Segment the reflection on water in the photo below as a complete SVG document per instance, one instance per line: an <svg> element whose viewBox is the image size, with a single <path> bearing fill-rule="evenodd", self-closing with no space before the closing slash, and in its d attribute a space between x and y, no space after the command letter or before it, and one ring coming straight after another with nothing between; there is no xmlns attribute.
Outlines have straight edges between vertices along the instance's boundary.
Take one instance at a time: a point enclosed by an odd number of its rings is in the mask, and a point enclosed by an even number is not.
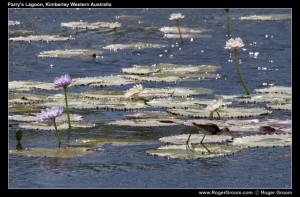
<svg viewBox="0 0 300 197"><path fill-rule="evenodd" d="M235 69L233 54L224 49L227 30L227 19L224 9L100 9L10 9L9 20L20 21L18 25L10 26L10 37L34 35L51 35L72 36L76 40L45 42L36 41L28 42L9 42L9 81L20 80L33 80L51 83L54 78L68 72L73 78L115 75L121 74L121 68L128 68L135 64L150 65L161 63L183 64L188 65L214 64L222 67L218 72L220 79L209 79L198 81L185 81L173 83L142 83L145 88L178 87L200 87L212 89L214 94L195 96L201 98L214 98L214 95L228 94L239 94L243 91ZM146 155L145 151L160 146L159 138L170 135L187 134L186 127L161 127L157 128L145 127L140 128L111 126L104 124L110 121L119 120L126 114L144 111L139 109L131 112L92 110L88 111L75 110L71 111L82 115L85 121L95 123L96 127L88 129L75 129L71 133L71 142L82 139L122 139L141 140L150 143L120 146L108 145L103 146L104 151L96 151L94 154L78 158L43 158L9 155L9 188L16 188L250 188L291 188L291 159L280 157L284 155L290 155L290 147L256 148L245 150L231 156L216 158L186 161L177 159L168 159ZM241 37L246 45L239 51L240 67L244 79L250 91L270 85L291 86L291 20L265 21L254 21L238 20L241 16L290 13L289 9L232 9L230 12L232 37ZM210 36L194 36L183 39L183 45L177 38L166 38L159 29L166 26L174 27L174 22L168 19L170 14L180 12L186 17L180 21L181 28L202 29L211 30L202 34ZM23 149L36 147L55 148L57 142L53 131L23 130L22 143ZM123 25L118 30L118 40L113 31L64 28L59 23L79 21L89 22L119 22ZM36 56L45 50L86 49L97 51L102 51L101 58L85 57L53 58ZM106 45L117 44L133 44L139 42L166 45L166 48L127 49L112 51L103 49ZM110 90L125 90L131 88L133 84L121 86L95 87L69 87L68 92L80 92ZM9 131L9 149L16 149L15 132L20 124L12 121ZM269 118L291 118L290 111L277 110L270 114ZM67 130L60 130L62 141L66 141ZM28 93L42 92L51 94L55 91L34 90Z"/></svg>

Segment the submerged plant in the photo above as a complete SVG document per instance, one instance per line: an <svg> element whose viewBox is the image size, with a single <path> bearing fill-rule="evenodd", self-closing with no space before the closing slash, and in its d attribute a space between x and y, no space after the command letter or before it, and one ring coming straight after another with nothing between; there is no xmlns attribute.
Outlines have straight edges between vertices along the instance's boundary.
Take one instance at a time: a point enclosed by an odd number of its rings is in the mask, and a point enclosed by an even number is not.
<svg viewBox="0 0 300 197"><path fill-rule="evenodd" d="M218 111L223 105L223 103L221 99L219 100L213 102L215 103L213 103L210 105L209 105L205 108L204 109L209 112L210 112L210 116L208 117L213 118L213 113L216 112L219 118L221 118L219 113Z"/></svg>
<svg viewBox="0 0 300 197"><path fill-rule="evenodd" d="M68 135L68 141L70 137L70 132L71 126L69 110L68 106L67 91L67 87L71 84L72 80L71 76L67 74L65 75L63 75L59 77L56 77L53 82L55 86L55 88L61 88L61 86L64 90L65 98L66 107L66 111L68 119L68 124L69 128Z"/></svg>
<svg viewBox="0 0 300 197"><path fill-rule="evenodd" d="M61 142L57 127L55 120L58 117L62 115L64 108L62 107L53 106L55 107L47 108L45 109L47 110L42 110L41 113L40 117L40 121L44 122L48 122L49 123L53 122L55 129L57 138L59 143L59 148L61 144Z"/></svg>
<svg viewBox="0 0 300 197"><path fill-rule="evenodd" d="M181 42L182 40L182 35L179 23L179 19L183 19L184 17L185 16L180 13L172 13L170 16L169 20L175 20L177 25L180 36Z"/></svg>
<svg viewBox="0 0 300 197"><path fill-rule="evenodd" d="M121 23L116 22L114 23L110 23L110 29L112 29L115 33L116 38L118 39L118 36L119 38L117 31L115 30L121 26Z"/></svg>
<svg viewBox="0 0 300 197"><path fill-rule="evenodd" d="M16 136L17 142L16 149L18 150L22 150L23 148L21 143L22 135L22 130L20 129L19 128L16 132Z"/></svg>
<svg viewBox="0 0 300 197"><path fill-rule="evenodd" d="M238 74L240 80L247 94L247 95L251 95L250 94L242 77L240 71L239 66L239 62L237 49L243 47L244 45L244 44L241 38L237 37L239 38L232 39L234 38L230 38L227 42L226 40L226 46L224 48L226 49L233 50L235 55L235 61L236 67Z"/></svg>
<svg viewBox="0 0 300 197"><path fill-rule="evenodd" d="M135 84L137 85L133 86L133 88L130 88L130 89L126 91L125 96L127 98L133 99L134 98L138 98L138 94L143 90L143 86L140 84Z"/></svg>

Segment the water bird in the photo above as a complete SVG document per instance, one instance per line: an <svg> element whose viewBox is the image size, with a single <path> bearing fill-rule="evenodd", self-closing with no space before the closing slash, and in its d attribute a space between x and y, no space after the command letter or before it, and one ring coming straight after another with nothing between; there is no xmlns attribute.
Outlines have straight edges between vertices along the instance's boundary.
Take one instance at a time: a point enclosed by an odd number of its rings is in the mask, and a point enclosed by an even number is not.
<svg viewBox="0 0 300 197"><path fill-rule="evenodd" d="M202 133L204 134L204 135L200 143L201 144L202 144L205 149L210 153L210 151L203 143L203 141L206 135L221 135L225 132L227 132L231 134L232 136L232 132L226 127L221 129L215 124L211 123L201 124L195 122L191 123L198 128L200 128ZM188 138L186 142L186 148L192 151L190 148L188 144L192 133L192 131L191 131Z"/></svg>

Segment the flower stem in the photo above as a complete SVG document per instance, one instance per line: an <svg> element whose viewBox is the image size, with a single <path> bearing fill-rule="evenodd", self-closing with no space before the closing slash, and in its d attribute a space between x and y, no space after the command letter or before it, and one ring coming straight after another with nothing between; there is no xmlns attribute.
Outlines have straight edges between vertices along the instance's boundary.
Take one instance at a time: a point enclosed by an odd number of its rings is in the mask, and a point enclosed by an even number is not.
<svg viewBox="0 0 300 197"><path fill-rule="evenodd" d="M227 16L227 35L230 39L231 38L230 29L230 20L229 13L229 9L227 9L229 8L225 9Z"/></svg>
<svg viewBox="0 0 300 197"><path fill-rule="evenodd" d="M180 27L179 22L180 21L176 20L177 25L180 36L181 41L182 43L182 35Z"/></svg>
<svg viewBox="0 0 300 197"><path fill-rule="evenodd" d="M213 118L213 111L211 111L210 114L210 118Z"/></svg>
<svg viewBox="0 0 300 197"><path fill-rule="evenodd" d="M238 74L238 75L243 86L248 96L249 94L250 96L250 94L247 88L241 75L240 70L238 64L239 64L238 61L238 55L236 47L234 50L235 56L235 61L236 67Z"/></svg>
<svg viewBox="0 0 300 197"><path fill-rule="evenodd" d="M59 142L59 149L61 145L60 135L59 137L59 135L57 127L55 120L54 118L54 121L53 121L56 132L56 135Z"/></svg>
<svg viewBox="0 0 300 197"><path fill-rule="evenodd" d="M67 92L67 87L64 87L65 100L66 106L66 111L68 119L68 127L69 125L68 129L69 127L68 134L68 141L70 137L70 130L71 126L70 117L68 105Z"/></svg>
<svg viewBox="0 0 300 197"><path fill-rule="evenodd" d="M117 32L115 27L114 29L113 29L115 33L115 34L117 40L118 38L119 37Z"/></svg>

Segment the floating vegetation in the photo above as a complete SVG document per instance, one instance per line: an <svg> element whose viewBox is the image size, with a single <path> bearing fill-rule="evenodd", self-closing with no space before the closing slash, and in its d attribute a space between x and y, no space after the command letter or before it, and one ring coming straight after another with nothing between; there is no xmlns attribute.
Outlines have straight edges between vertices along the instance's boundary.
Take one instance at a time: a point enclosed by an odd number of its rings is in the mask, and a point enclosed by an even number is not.
<svg viewBox="0 0 300 197"><path fill-rule="evenodd" d="M280 135L274 134L272 135L263 135L247 136L236 138L233 141L232 145L236 146L249 147L265 147L284 146L292 146L292 135L290 134L284 134Z"/></svg>
<svg viewBox="0 0 300 197"><path fill-rule="evenodd" d="M56 149L38 148L34 148L23 150L9 150L8 153L10 154L22 156L33 157L42 157L61 158L67 158L80 157L88 155L94 152L93 150L89 148L79 147L65 147L67 148ZM102 150L99 148L97 148L97 151Z"/></svg>
<svg viewBox="0 0 300 197"><path fill-rule="evenodd" d="M203 33L211 31L211 30L206 29L194 28L190 28L182 27L180 28L182 33L193 33L195 34L199 33ZM171 33L178 33L178 28L177 26L171 27L165 26L159 29L159 30L164 33L166 34Z"/></svg>
<svg viewBox="0 0 300 197"><path fill-rule="evenodd" d="M142 16L128 15L119 15L115 17L117 18L115 19L138 19L142 18Z"/></svg>
<svg viewBox="0 0 300 197"><path fill-rule="evenodd" d="M110 28L111 23L109 22L99 22L91 23L85 22L79 21L81 22L66 22L59 24L63 27L75 29L93 29L106 28Z"/></svg>
<svg viewBox="0 0 300 197"><path fill-rule="evenodd" d="M114 51L125 49L137 49L154 48L163 48L167 47L167 45L159 44L155 44L139 42L138 43L132 44L114 44L108 45L102 48L105 49L106 49Z"/></svg>
<svg viewBox="0 0 300 197"><path fill-rule="evenodd" d="M20 128L27 129L44 130L54 130L53 124L49 124L41 122L33 122L27 123L28 122L24 123L20 123L19 126ZM72 129L83 128L91 128L95 126L95 124L83 122L72 122ZM65 130L69 128L67 121L65 122L57 122L57 129L60 130Z"/></svg>
<svg viewBox="0 0 300 197"><path fill-rule="evenodd" d="M172 108L184 108L201 106L201 105L203 106L211 104L214 101L210 99L203 99L185 98L174 98L170 97L168 98L164 98L154 99L150 101L147 102L147 104L153 107Z"/></svg>
<svg viewBox="0 0 300 197"><path fill-rule="evenodd" d="M292 95L286 94L267 93L263 94L259 93L261 94L251 95L217 95L217 97L227 101L237 101L247 103L266 102L286 102L291 101L292 97Z"/></svg>
<svg viewBox="0 0 300 197"><path fill-rule="evenodd" d="M212 36L213 35L209 35L193 34L184 34L183 33L182 38L211 38ZM164 38L180 38L180 34L164 34Z"/></svg>
<svg viewBox="0 0 300 197"><path fill-rule="evenodd" d="M185 145L189 135L187 134L181 134L183 135L178 135L163 137L159 139L159 141L167 143L175 144L180 145ZM232 139L232 136L224 135L207 135L203 141L203 143L211 143L224 142ZM189 142L192 144L199 144L202 138L203 138L203 134L194 134L190 136Z"/></svg>
<svg viewBox="0 0 300 197"><path fill-rule="evenodd" d="M123 76L119 75L114 75L116 76L104 76L92 77L78 78L74 78L72 84L72 85L77 86L87 85L90 86L98 86L102 87L107 86L114 86L125 85L129 84L136 83L136 81L132 79L129 79Z"/></svg>
<svg viewBox="0 0 300 197"><path fill-rule="evenodd" d="M292 95L292 87L278 86L273 86L271 87L259 89L255 89L254 92L259 93L265 93L280 94L285 94Z"/></svg>
<svg viewBox="0 0 300 197"><path fill-rule="evenodd" d="M11 104L30 104L42 102L48 100L48 94L35 94L17 93L10 93L8 103Z"/></svg>
<svg viewBox="0 0 300 197"><path fill-rule="evenodd" d="M146 153L155 156L165 157L167 158L188 159L193 159L210 158L231 155L240 151L242 149L235 146L220 145L214 144L206 144L207 148L212 152L208 153L206 149L200 144L201 145L193 145L189 146L191 147L193 151L187 150L186 149L186 145L175 145L163 146L156 149L153 149L146 151Z"/></svg>
<svg viewBox="0 0 300 197"><path fill-rule="evenodd" d="M280 110L292 110L292 103L289 103L285 104L279 104L281 105L275 104L267 104L266 106L271 109Z"/></svg>
<svg viewBox="0 0 300 197"><path fill-rule="evenodd" d="M76 56L89 56L91 57L95 55L96 56L103 53L101 52L103 51L96 51L85 49L67 49L63 50L57 50L45 51L41 52L36 56L41 57L55 57L66 58Z"/></svg>
<svg viewBox="0 0 300 197"><path fill-rule="evenodd" d="M115 146L133 145L137 145L149 143L151 143L154 141L150 140L135 139L133 138L124 137L122 138L108 138L90 139L86 139L76 140L76 142L71 143L71 146L95 146L107 144L111 144Z"/></svg>
<svg viewBox="0 0 300 197"><path fill-rule="evenodd" d="M125 126L140 127L156 127L171 126L182 125L182 123L183 121L179 119L136 119L132 120L118 120L106 123L109 125Z"/></svg>
<svg viewBox="0 0 300 197"><path fill-rule="evenodd" d="M38 122L39 120L40 113L31 113L27 114L21 115L16 115L8 116L8 120L16 121L29 122ZM70 120L74 122L78 122L83 120L82 116L78 114L70 114ZM56 118L56 122L66 122L68 121L67 116L67 114L63 114L63 115Z"/></svg>
<svg viewBox="0 0 300 197"><path fill-rule="evenodd" d="M50 35L31 35L26 37L21 36L17 37L9 38L10 41L25 41L29 42L34 41L47 41L45 42L54 41L58 41L71 40L76 39L70 36L66 36Z"/></svg>
<svg viewBox="0 0 300 197"><path fill-rule="evenodd" d="M177 119L177 116L163 111L146 111L148 112L144 112L132 114L124 115L126 117L137 119L137 118L140 119Z"/></svg>
<svg viewBox="0 0 300 197"><path fill-rule="evenodd" d="M267 20L278 20L291 19L292 17L292 15L290 14L271 14L269 15L253 15L241 17L238 19L245 20L260 20L258 21Z"/></svg>
<svg viewBox="0 0 300 197"><path fill-rule="evenodd" d="M215 65L188 65L176 64L164 63L160 63L158 64L154 64L150 66L142 65L134 65L130 68L123 68L122 71L123 73L132 74L138 74L143 75L155 73L172 74L180 74L195 73L204 72L202 73L213 72L218 70L222 67Z"/></svg>
<svg viewBox="0 0 300 197"><path fill-rule="evenodd" d="M8 22L8 26L13 26L21 24L21 22L19 21L13 21L9 20Z"/></svg>
<svg viewBox="0 0 300 197"><path fill-rule="evenodd" d="M218 111L221 115L222 118L244 118L253 116L264 115L271 113L271 112L265 109L259 108L223 108ZM167 112L173 114L178 115L191 117L198 118L207 118L209 117L209 113L206 110L202 109L168 109ZM215 115L214 113L213 118L217 118L216 113Z"/></svg>
<svg viewBox="0 0 300 197"><path fill-rule="evenodd" d="M8 82L8 85L9 91L30 91L34 89L38 89L53 90L55 89L53 83L49 83L36 81L10 81L12 82Z"/></svg>
<svg viewBox="0 0 300 197"><path fill-rule="evenodd" d="M34 31L28 30L9 30L9 36L14 36L15 37L19 36L23 34L30 34L34 33Z"/></svg>
<svg viewBox="0 0 300 197"><path fill-rule="evenodd" d="M123 75L123 77L129 79L138 81L155 82L176 82L181 80L181 78L176 76L168 76L164 75L156 76L157 75L153 76L147 76L131 75Z"/></svg>

